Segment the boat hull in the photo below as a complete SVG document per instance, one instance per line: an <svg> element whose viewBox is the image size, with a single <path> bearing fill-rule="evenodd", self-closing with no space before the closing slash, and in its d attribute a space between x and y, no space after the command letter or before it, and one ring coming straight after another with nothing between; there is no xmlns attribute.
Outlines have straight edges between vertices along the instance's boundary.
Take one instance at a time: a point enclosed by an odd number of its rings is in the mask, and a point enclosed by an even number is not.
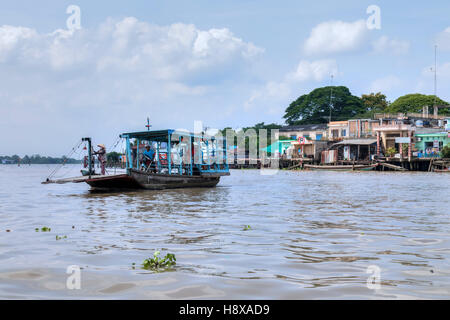
<svg viewBox="0 0 450 320"><path fill-rule="evenodd" d="M448 169L435 169L432 171L436 172L443 173L450 173L450 170Z"/></svg>
<svg viewBox="0 0 450 320"><path fill-rule="evenodd" d="M130 170L130 175L141 187L145 189L158 190L164 189L183 188L191 188L202 187L206 188L210 187L214 187L218 184L220 180L220 176L196 176L176 175L160 174L148 173L136 170Z"/></svg>
<svg viewBox="0 0 450 320"><path fill-rule="evenodd" d="M219 183L221 175L230 175L228 174L197 176L175 175L149 173L137 170L130 169L127 174L96 177L89 178L84 181L91 186L95 190L106 190L129 189L143 189L156 190L180 188L207 188L214 187Z"/></svg>
<svg viewBox="0 0 450 320"><path fill-rule="evenodd" d="M307 169L314 170L321 170L342 171L367 171L374 170L378 165L379 164L365 165L338 165L334 166L326 165L310 165L306 164L303 166Z"/></svg>
<svg viewBox="0 0 450 320"><path fill-rule="evenodd" d="M120 175L115 175L98 177L94 176L90 179L86 179L85 182L90 185L92 189L101 190L109 190L138 189L142 187L131 177L127 174L122 174Z"/></svg>

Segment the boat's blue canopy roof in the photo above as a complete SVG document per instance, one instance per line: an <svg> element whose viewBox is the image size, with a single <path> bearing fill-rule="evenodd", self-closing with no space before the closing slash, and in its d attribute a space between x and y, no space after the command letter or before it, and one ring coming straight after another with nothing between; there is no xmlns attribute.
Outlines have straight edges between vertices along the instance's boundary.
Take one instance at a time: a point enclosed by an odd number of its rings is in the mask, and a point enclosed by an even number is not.
<svg viewBox="0 0 450 320"><path fill-rule="evenodd" d="M168 135L176 131L172 129L166 129L164 130L143 131L137 132L125 133L121 134L121 137L127 137L131 139L135 138L138 139L144 140L159 141L168 141Z"/></svg>
<svg viewBox="0 0 450 320"><path fill-rule="evenodd" d="M142 131L138 132L124 133L119 136L123 138L127 137L131 139L136 138L136 139L154 141L168 142L168 136L175 133L181 136L190 136L196 138L210 138L210 136L205 134L206 135L201 135L183 131L179 131L171 129L163 129L165 130Z"/></svg>

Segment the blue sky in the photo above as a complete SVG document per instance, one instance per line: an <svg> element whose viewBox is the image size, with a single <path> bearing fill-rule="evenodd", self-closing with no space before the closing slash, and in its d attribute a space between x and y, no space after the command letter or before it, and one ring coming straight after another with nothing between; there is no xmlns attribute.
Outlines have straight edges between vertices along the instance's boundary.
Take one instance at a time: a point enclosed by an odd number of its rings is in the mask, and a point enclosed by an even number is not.
<svg viewBox="0 0 450 320"><path fill-rule="evenodd" d="M392 101L403 94L416 93L433 94L434 45L438 43L438 96L450 101L450 33L450 2L368 1L133 1L111 3L107 1L40 1L38 7L34 1L17 1L0 2L0 155L16 153L20 155L35 153L61 156L82 136L91 135L96 142L110 145L121 132L145 129L146 116L151 117L154 128L193 128L193 120L200 120L210 127L221 128L228 125L236 128L264 121L282 123L283 112L291 101L315 88L330 84L330 74L334 75L333 85L346 85L354 95L382 91ZM81 30L68 32L66 7L73 4L81 8ZM369 30L366 26L368 5L378 5L381 11L381 29Z"/></svg>

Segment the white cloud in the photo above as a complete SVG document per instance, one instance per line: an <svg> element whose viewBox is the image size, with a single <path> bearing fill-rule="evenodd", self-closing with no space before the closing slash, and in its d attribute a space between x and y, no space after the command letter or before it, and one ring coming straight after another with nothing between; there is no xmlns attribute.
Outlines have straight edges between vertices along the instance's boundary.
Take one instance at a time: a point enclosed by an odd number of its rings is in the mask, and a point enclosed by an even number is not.
<svg viewBox="0 0 450 320"><path fill-rule="evenodd" d="M262 88L259 88L253 91L249 99L244 103L244 109L247 111L259 106L261 107L265 107L269 104L275 104L279 101L287 98L291 93L291 87L289 83L283 82L278 82L270 81L265 84ZM263 110L259 108L261 113Z"/></svg>
<svg viewBox="0 0 450 320"><path fill-rule="evenodd" d="M450 51L450 26L443 31L439 33L436 37L436 43L438 46L440 50Z"/></svg>
<svg viewBox="0 0 450 320"><path fill-rule="evenodd" d="M445 62L437 65L437 94L440 98L449 101L448 93L450 90L449 79L450 81L450 62ZM421 71L420 75L415 81L415 92L418 92L431 95L434 94L434 65L430 65L425 67Z"/></svg>
<svg viewBox="0 0 450 320"><path fill-rule="evenodd" d="M391 75L385 77L377 79L372 82L370 86L369 91L374 93L381 92L383 93L388 92L400 86L401 86L402 82L398 77Z"/></svg>
<svg viewBox="0 0 450 320"><path fill-rule="evenodd" d="M59 30L49 33L40 33L33 29L16 26L0 26L0 134L3 153L20 152L19 148L28 152L49 153L59 155L82 135L91 135L107 142L114 139L123 130L134 128L140 129L147 116L151 117L155 128L187 126L197 119L212 121L223 112L221 102L226 100L227 106L236 102L230 92L242 90L241 75L248 71L255 60L264 50L236 36L228 28L201 30L191 24L176 23L168 26L153 25L131 17L120 20L109 19L96 28L73 31ZM45 140L52 139L51 147ZM51 149L42 150L41 146Z"/></svg>
<svg viewBox="0 0 450 320"><path fill-rule="evenodd" d="M311 61L303 60L299 62L297 68L294 72L287 75L287 79L291 81L307 81L312 80L317 81L321 81L326 78L329 78L331 74L335 76L338 72L337 64L335 60L330 59L321 60Z"/></svg>
<svg viewBox="0 0 450 320"><path fill-rule="evenodd" d="M375 53L385 53L398 55L402 55L408 53L410 45L409 41L404 41L392 39L386 36L383 36L372 42L372 46Z"/></svg>
<svg viewBox="0 0 450 320"><path fill-rule="evenodd" d="M188 25L179 23L168 26L159 26L140 21L133 17L129 17L119 21L109 19L96 30L82 30L75 32L64 30L57 30L49 34L39 34L34 30L22 27L6 26L0 27L0 56L4 62L10 62L16 55L23 58L22 63L51 66L53 70L64 70L70 68L78 68L84 66L94 67L98 71L109 69L125 71L151 70L156 78L176 78L189 72L194 72L207 67L213 67L234 60L248 60L260 54L263 50L234 36L232 32L226 28L222 29L199 30L193 25Z"/></svg>
<svg viewBox="0 0 450 320"><path fill-rule="evenodd" d="M244 106L246 111L254 108L263 107L271 114L281 113L292 98L291 93L295 90L298 95L298 85L307 83L308 82L319 82L329 78L332 75L336 76L338 73L338 67L336 61L331 59L326 59L314 61L301 60L295 70L285 75L283 80L279 82L269 81L262 87L253 91L251 96L246 102Z"/></svg>
<svg viewBox="0 0 450 320"><path fill-rule="evenodd" d="M444 62L446 63L438 64L436 70L437 77L448 78L450 78L450 62ZM422 76L427 77L429 78L434 77L434 65L430 65L422 69Z"/></svg>
<svg viewBox="0 0 450 320"><path fill-rule="evenodd" d="M335 53L349 51L357 49L363 44L368 32L365 20L359 20L354 22L334 21L323 22L313 28L309 37L304 44L304 50L306 54L310 55Z"/></svg>
<svg viewBox="0 0 450 320"><path fill-rule="evenodd" d="M36 32L32 29L21 27L15 27L6 25L1 27L0 28L0 62L4 62L11 57L11 53L13 52L15 48L19 46L22 41L26 41L32 39L36 37Z"/></svg>

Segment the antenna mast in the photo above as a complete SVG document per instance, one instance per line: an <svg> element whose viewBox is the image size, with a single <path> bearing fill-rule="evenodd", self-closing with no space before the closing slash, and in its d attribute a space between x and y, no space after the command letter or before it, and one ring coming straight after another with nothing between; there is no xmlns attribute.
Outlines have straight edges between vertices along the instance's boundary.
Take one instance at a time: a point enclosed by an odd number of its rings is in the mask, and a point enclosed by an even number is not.
<svg viewBox="0 0 450 320"><path fill-rule="evenodd" d="M330 91L330 96L329 111L329 122L331 122L331 116L332 100L332 91L333 75L331 75Z"/></svg>
<svg viewBox="0 0 450 320"><path fill-rule="evenodd" d="M435 45L435 64L434 73L435 71L434 80L434 106L436 106L437 96L437 45Z"/></svg>

